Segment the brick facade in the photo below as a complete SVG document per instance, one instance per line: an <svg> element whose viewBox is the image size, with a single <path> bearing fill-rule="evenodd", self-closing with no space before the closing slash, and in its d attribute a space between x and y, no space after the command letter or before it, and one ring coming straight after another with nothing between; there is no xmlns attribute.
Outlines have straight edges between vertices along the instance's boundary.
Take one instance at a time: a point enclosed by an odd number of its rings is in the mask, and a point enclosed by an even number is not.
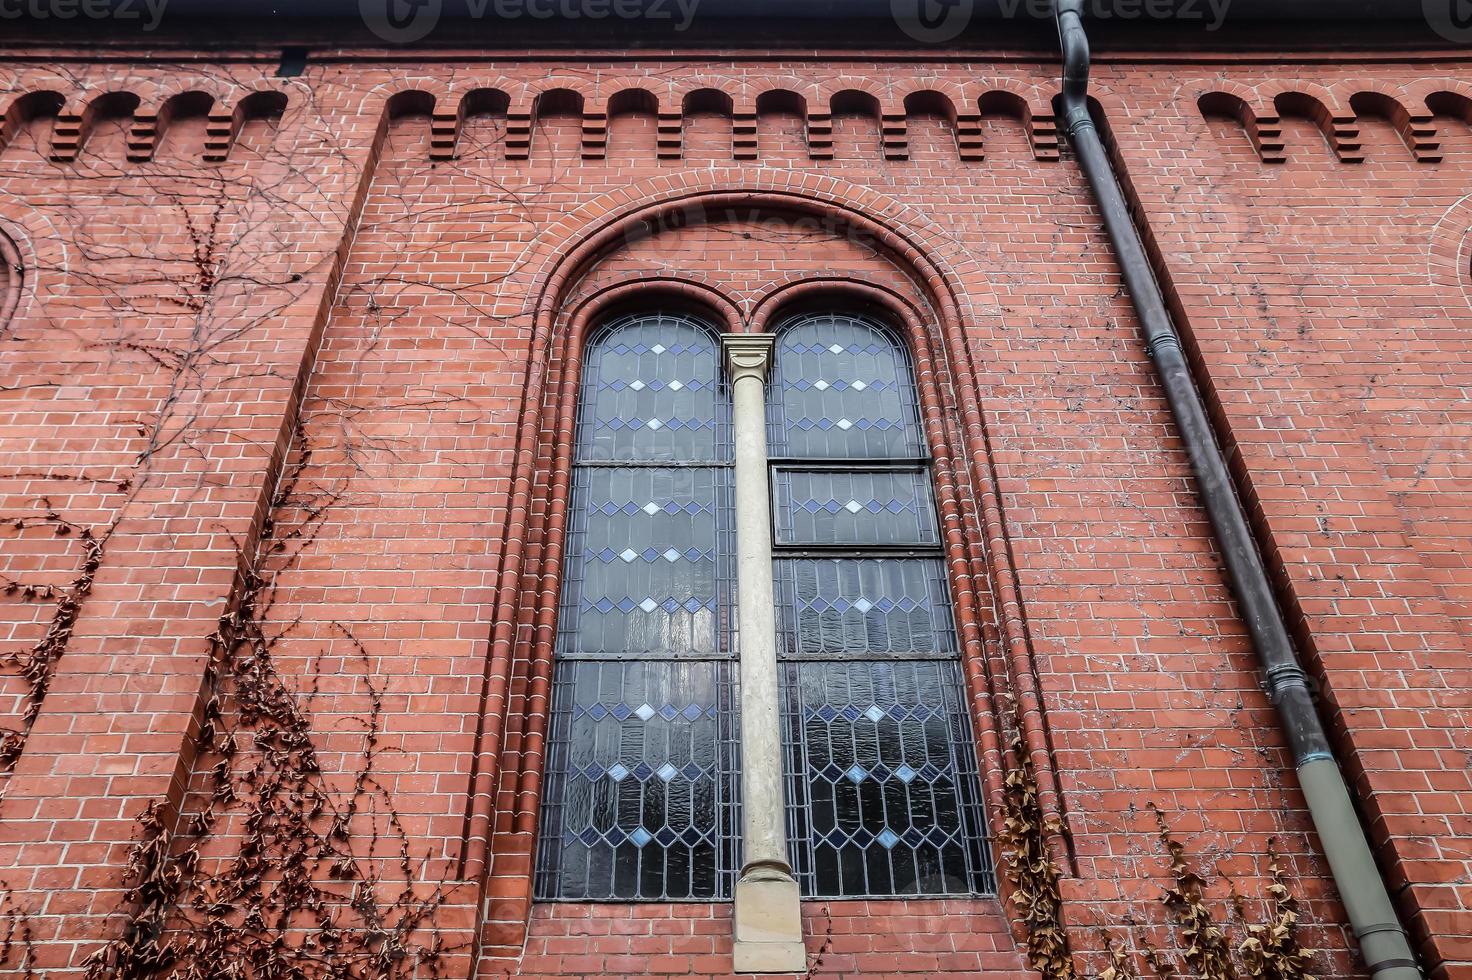
<svg viewBox="0 0 1472 980"><path fill-rule="evenodd" d="M1061 931L1080 975L1109 966L1101 931L1145 974L1147 946L1178 962L1187 944L1160 897L1173 878L1156 813L1205 881L1206 907L1239 941L1269 918L1270 845L1296 898L1316 977L1362 973L1279 731L1096 212L1052 120L1057 62L1011 58L624 55L482 58L447 53L409 64L363 49L274 78L275 61L243 53L170 61L125 53L0 62L0 221L9 279L0 279L0 636L14 663L0 678L0 723L9 731L0 820L5 969L81 977L94 950L121 964L164 922L182 969L204 948L261 971L287 961L315 976L715 977L730 972L729 905L532 905L530 891L580 338L607 311L644 301L695 304L729 331L761 330L799 297L878 305L908 330L932 446L986 799L1001 866L1018 778L1036 793L1034 843L1057 867ZM1405 922L1436 980L1472 978L1471 708L1471 217L1462 176L1472 150L1470 62L1453 57L1118 55L1100 59L1093 88L1148 239ZM1005 879L997 899L806 903L811 976L1030 976L1024 897Z"/></svg>

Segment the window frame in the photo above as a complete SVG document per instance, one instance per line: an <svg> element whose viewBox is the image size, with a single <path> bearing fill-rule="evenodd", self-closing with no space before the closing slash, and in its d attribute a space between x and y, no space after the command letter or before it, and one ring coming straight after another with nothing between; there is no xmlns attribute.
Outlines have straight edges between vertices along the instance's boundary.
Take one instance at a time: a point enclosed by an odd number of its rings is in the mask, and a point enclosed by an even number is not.
<svg viewBox="0 0 1472 980"><path fill-rule="evenodd" d="M592 903L729 902L738 868L740 829L739 667L737 657L734 455L731 390L722 362L718 321L705 313L678 305L652 304L606 312L587 337L579 364L569 470L566 545L557 599L558 618L552 653L543 793L535 842L532 882L535 901ZM570 767L569 757L576 749L572 726L578 713L593 714L573 698L580 671L628 671L640 663L665 667L667 687L704 668L710 672L714 710L714 823L709 833L714 845L714 887L710 894L669 894L667 879L658 894L645 894L640 883L635 894L616 894L620 873L614 853L606 893L568 892L566 878L565 823L569 785L581 772ZM581 614L569 615L568 603L582 600L584 555L572 554L588 519L587 490L581 474L603 470L705 470L714 473L712 518L715 601L715 641L712 650L585 650L568 644L583 637ZM633 323L673 319L700 331L711 343L713 356L714 450L710 459L617 458L593 453L591 416L597 404L597 370L602 370L603 347L618 330ZM641 844L635 875L641 883L645 868L644 851L660 844L656 834ZM614 780L613 796L629 775L613 776L610 768L587 790L594 794L605 777ZM612 829L634 836L617 819ZM664 706L645 702L657 711Z"/></svg>
<svg viewBox="0 0 1472 980"><path fill-rule="evenodd" d="M997 888L978 762L974 726L969 712L960 635L956 621L957 596L950 571L940 499L934 483L934 460L924 422L923 397L909 344L887 313L866 308L870 304L808 306L776 318L771 332L778 338L773 354L772 384L768 392L768 442L786 451L788 443L775 439L777 424L786 425L787 414L780 385L789 380L780 367L783 333L814 316L840 317L863 323L889 339L909 387L907 405L921 454L883 457L769 455L767 471L771 521L772 556L779 618L778 639L787 819L792 866L806 900L959 899L996 896ZM879 663L937 664L954 681L941 698L950 728L950 747L958 796L958 839L964 851L968 889L952 891L865 891L834 893L818 890L812 835L801 832L812 823L810 775L805 771L808 757L806 729L796 719L799 693L791 688L803 670L825 663L833 665ZM787 601L782 563L810 559L876 560L897 558L933 561L939 568L953 649L926 651L845 651L830 653L805 653L791 649L781 618ZM909 472L923 474L935 536L934 543L793 542L783 539L777 474L797 471L860 472Z"/></svg>

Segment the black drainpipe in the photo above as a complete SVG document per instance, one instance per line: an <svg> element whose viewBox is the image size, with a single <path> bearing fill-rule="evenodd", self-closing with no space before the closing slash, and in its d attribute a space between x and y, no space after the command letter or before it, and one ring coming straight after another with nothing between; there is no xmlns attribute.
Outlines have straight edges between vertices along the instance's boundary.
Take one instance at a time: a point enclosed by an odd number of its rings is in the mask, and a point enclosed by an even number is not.
<svg viewBox="0 0 1472 980"><path fill-rule="evenodd" d="M1061 96L1066 131L1094 196L1143 331L1147 351L1156 368L1196 476L1200 496L1215 532L1218 546L1292 752L1309 811L1363 955L1375 980L1421 980L1421 974L1377 868L1307 684L1307 676L1299 661L1177 335L1088 105L1089 45L1082 23L1083 0L1056 0L1056 17L1064 63Z"/></svg>

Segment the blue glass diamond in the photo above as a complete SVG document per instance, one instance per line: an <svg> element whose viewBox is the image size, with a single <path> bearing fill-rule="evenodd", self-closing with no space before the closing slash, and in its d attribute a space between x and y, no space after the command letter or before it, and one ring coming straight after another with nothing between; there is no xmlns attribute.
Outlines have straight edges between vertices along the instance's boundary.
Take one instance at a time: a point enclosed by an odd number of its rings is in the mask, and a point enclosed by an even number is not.
<svg viewBox="0 0 1472 980"><path fill-rule="evenodd" d="M607 717L609 713L607 708L600 704L593 704L587 711L588 715L595 720L601 720Z"/></svg>
<svg viewBox="0 0 1472 980"><path fill-rule="evenodd" d="M681 713L687 720L692 722L698 719L703 714L701 707L697 704L690 704Z"/></svg>
<svg viewBox="0 0 1472 980"><path fill-rule="evenodd" d="M887 849L893 848L899 841L899 837L886 827L877 837L877 842Z"/></svg>
<svg viewBox="0 0 1472 980"><path fill-rule="evenodd" d="M845 772L845 776L851 781L856 784L862 782L869 774L862 766L855 764Z"/></svg>
<svg viewBox="0 0 1472 980"><path fill-rule="evenodd" d="M641 826L628 835L628 839L638 847L643 847L652 839L652 835Z"/></svg>

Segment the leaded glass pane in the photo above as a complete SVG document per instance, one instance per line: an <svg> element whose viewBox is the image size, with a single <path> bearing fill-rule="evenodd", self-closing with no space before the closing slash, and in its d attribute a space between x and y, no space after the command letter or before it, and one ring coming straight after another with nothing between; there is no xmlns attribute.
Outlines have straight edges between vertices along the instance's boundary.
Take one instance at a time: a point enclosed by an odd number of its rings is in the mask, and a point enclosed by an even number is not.
<svg viewBox="0 0 1472 980"><path fill-rule="evenodd" d="M581 467L575 472L574 507L568 541L568 562L564 580L559 651L563 653L711 653L728 649L730 596L730 469L718 467L656 468Z"/></svg>
<svg viewBox="0 0 1472 980"><path fill-rule="evenodd" d="M536 891L544 899L705 900L727 896L736 861L734 776L736 751L730 654L733 544L728 394L719 374L714 334L681 315L655 315L617 320L585 355L560 610Z"/></svg>
<svg viewBox="0 0 1472 980"><path fill-rule="evenodd" d="M784 714L789 776L788 823L796 873L805 895L816 897L965 894L992 890L993 882L983 839L974 760L975 745L960 697L961 685L955 661L787 663Z"/></svg>
<svg viewBox="0 0 1472 980"><path fill-rule="evenodd" d="M919 424L912 374L905 351L893 334L867 319L843 315L821 314L806 316L785 327L779 334L774 375L770 393L769 441L773 455L809 458L905 458L925 455L925 443Z"/></svg>
<svg viewBox="0 0 1472 980"><path fill-rule="evenodd" d="M727 897L735 858L736 813L734 787L736 748L729 662L575 661L559 665L554 692L554 709L544 802L544 834L537 872L538 897L567 899L694 900Z"/></svg>
<svg viewBox="0 0 1472 980"><path fill-rule="evenodd" d="M579 439L579 461L664 460L709 461L729 459L729 429L715 336L684 317L654 315L628 318L613 324L587 354L583 379Z"/></svg>
<svg viewBox="0 0 1472 980"><path fill-rule="evenodd" d="M944 565L940 559L920 558L819 559L793 558L775 562L780 650L786 655L818 655L929 652L953 652L957 650Z"/></svg>
<svg viewBox="0 0 1472 980"><path fill-rule="evenodd" d="M773 474L777 545L830 544L879 545L936 545L938 539L928 474L924 470L908 469L859 471L778 469Z"/></svg>

